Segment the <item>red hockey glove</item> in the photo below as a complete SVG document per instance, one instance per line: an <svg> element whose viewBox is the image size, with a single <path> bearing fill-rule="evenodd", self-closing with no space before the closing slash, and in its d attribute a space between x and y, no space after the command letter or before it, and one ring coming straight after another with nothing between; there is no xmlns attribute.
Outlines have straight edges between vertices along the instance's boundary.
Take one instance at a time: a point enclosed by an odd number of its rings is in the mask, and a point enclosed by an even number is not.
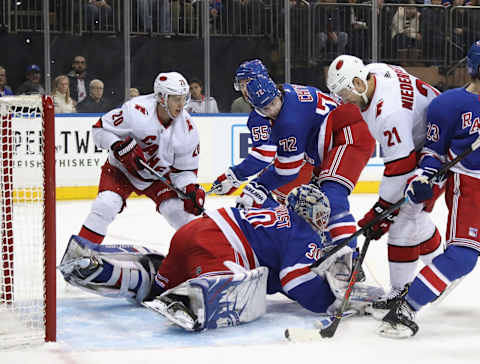
<svg viewBox="0 0 480 364"><path fill-rule="evenodd" d="M134 175L138 175L137 171L142 170L143 166L139 162L139 160L146 162L142 149L138 146L136 142L133 138L129 136L124 140L113 143L110 149L113 151L115 158L121 162L129 172Z"/></svg>
<svg viewBox="0 0 480 364"><path fill-rule="evenodd" d="M202 187L197 184L190 184L185 187L185 193L189 198L184 200L184 209L185 211L194 215L200 215L203 211L203 207L205 200L205 192Z"/></svg>
<svg viewBox="0 0 480 364"><path fill-rule="evenodd" d="M372 239L377 240L381 238L389 229L390 225L394 222L394 218L398 215L399 209L397 209L387 217L373 225L367 233ZM390 203L380 198L377 202L365 215L362 219L358 221L358 225L363 228L371 221L375 218L393 205Z"/></svg>

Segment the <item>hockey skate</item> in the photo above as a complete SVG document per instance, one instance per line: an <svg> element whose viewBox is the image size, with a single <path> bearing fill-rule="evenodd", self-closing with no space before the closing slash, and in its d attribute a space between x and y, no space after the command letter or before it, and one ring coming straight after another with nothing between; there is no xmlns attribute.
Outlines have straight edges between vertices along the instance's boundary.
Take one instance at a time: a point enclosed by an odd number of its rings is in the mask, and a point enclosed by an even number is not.
<svg viewBox="0 0 480 364"><path fill-rule="evenodd" d="M416 312L405 299L403 296L402 298L398 299L390 311L384 317L380 326L377 331L379 335L391 338L407 338L415 335L419 329L418 325L414 322Z"/></svg>
<svg viewBox="0 0 480 364"><path fill-rule="evenodd" d="M377 300L373 301L371 306L367 307L366 312L372 315L376 320L382 320L389 310L391 310L397 302L403 298L408 292L409 285L407 285L402 289L392 288L388 294L384 296L378 298Z"/></svg>
<svg viewBox="0 0 480 364"><path fill-rule="evenodd" d="M198 320L198 318L189 307L190 305L188 297L174 294L168 294L166 295L159 296L152 300L143 302L142 305L151 309L154 311L159 313L175 324L189 331L198 331L202 330L202 327Z"/></svg>

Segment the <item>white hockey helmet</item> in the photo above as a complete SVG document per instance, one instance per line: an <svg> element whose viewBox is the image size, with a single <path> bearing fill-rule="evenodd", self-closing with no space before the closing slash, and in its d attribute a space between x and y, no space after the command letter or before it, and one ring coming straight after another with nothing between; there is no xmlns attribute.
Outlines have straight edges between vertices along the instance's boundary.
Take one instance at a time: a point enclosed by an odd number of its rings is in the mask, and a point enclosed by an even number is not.
<svg viewBox="0 0 480 364"><path fill-rule="evenodd" d="M367 84L367 79L369 72L361 59L357 57L349 55L340 55L329 66L327 77L327 88L335 95L340 96L341 92L346 89L362 97L365 102L368 102L366 95L368 87ZM359 78L365 85L365 91L361 93L357 92L354 87L353 80L355 77Z"/></svg>
<svg viewBox="0 0 480 364"><path fill-rule="evenodd" d="M180 73L176 72L169 72L167 73L160 73L156 78L154 82L154 93L158 100L160 104L168 110L167 105L168 95L185 95L185 104L190 100L190 96L189 85L187 81Z"/></svg>

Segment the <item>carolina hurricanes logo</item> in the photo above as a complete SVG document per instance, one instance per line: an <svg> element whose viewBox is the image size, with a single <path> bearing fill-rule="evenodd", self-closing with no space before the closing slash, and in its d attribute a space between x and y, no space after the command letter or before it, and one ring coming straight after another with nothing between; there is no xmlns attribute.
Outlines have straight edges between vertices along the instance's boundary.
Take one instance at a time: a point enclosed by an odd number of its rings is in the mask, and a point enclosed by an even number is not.
<svg viewBox="0 0 480 364"><path fill-rule="evenodd" d="M378 102L376 106L376 117L377 117L381 114L383 105L383 100L382 100Z"/></svg>
<svg viewBox="0 0 480 364"><path fill-rule="evenodd" d="M344 61L343 63L343 60L339 60L336 65L336 70L340 70L343 65Z"/></svg>
<svg viewBox="0 0 480 364"><path fill-rule="evenodd" d="M160 81L166 81L167 79L167 77L165 76L161 76L160 79Z"/></svg>

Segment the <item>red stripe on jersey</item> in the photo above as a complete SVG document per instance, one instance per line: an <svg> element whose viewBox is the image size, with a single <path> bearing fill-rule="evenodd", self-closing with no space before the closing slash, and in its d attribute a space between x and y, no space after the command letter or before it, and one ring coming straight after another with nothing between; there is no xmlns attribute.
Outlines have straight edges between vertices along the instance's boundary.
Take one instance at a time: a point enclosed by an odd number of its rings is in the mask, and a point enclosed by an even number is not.
<svg viewBox="0 0 480 364"><path fill-rule="evenodd" d="M399 263L412 262L417 261L420 253L420 249L419 245L411 246L397 246L388 244L388 260L391 262L401 262Z"/></svg>
<svg viewBox="0 0 480 364"><path fill-rule="evenodd" d="M252 151L254 151L264 156L274 158L276 154L276 151L270 151L257 148L252 148Z"/></svg>
<svg viewBox="0 0 480 364"><path fill-rule="evenodd" d="M93 231L84 226L83 225L78 235L90 241L91 242L98 244L101 244L104 238L104 236Z"/></svg>
<svg viewBox="0 0 480 364"><path fill-rule="evenodd" d="M284 286L289 282L294 279L306 274L310 273L310 271L311 271L309 266L305 266L305 267L297 269L294 270L285 275L281 280L282 287L283 286Z"/></svg>
<svg viewBox="0 0 480 364"><path fill-rule="evenodd" d="M101 118L91 127L96 128L101 128L103 127L102 120Z"/></svg>
<svg viewBox="0 0 480 364"><path fill-rule="evenodd" d="M437 291L441 293L442 292L446 289L447 285L441 278L437 276L429 266L425 266L420 272L420 276L421 274Z"/></svg>
<svg viewBox="0 0 480 364"><path fill-rule="evenodd" d="M219 213L230 226L237 236L241 242L243 246L247 256L248 262L251 268L252 268L256 267L254 255L253 251L241 229L238 226L230 217L223 207L222 208L218 210Z"/></svg>
<svg viewBox="0 0 480 364"><path fill-rule="evenodd" d="M331 229L329 229L332 239L333 239L338 236L348 234L352 234L356 232L356 227L353 225L346 225L342 226L338 226Z"/></svg>
<svg viewBox="0 0 480 364"><path fill-rule="evenodd" d="M417 162L417 158L415 150L414 150L406 157L389 162L385 163L384 176L390 177L403 175L412 171L416 168Z"/></svg>
<svg viewBox="0 0 480 364"><path fill-rule="evenodd" d="M295 169L301 167L303 163L304 159L301 159L297 161L284 163L280 162L276 157L274 164L275 168L284 169Z"/></svg>
<svg viewBox="0 0 480 364"><path fill-rule="evenodd" d="M434 233L432 237L425 241L420 244L420 254L424 255L429 254L435 251L440 246L441 242L441 237L439 232L437 228L436 228Z"/></svg>

